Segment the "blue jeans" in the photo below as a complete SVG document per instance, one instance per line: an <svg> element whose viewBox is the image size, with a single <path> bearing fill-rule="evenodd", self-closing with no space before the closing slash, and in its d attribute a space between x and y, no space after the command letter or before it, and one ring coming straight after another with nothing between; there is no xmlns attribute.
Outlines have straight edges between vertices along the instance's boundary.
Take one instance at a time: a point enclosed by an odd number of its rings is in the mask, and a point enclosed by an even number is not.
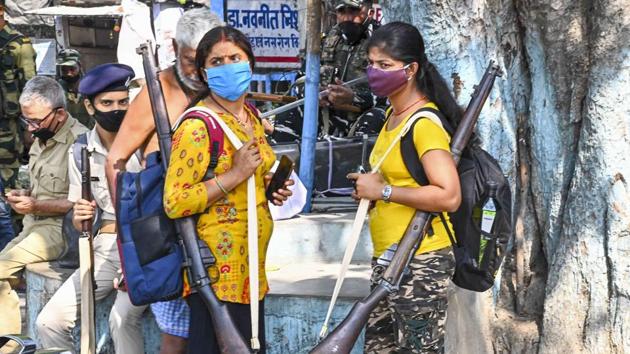
<svg viewBox="0 0 630 354"><path fill-rule="evenodd" d="M3 200L5 199L0 199L0 252L15 236L15 230L11 218L11 209L9 205ZM5 190L0 179L0 192L4 197Z"/></svg>

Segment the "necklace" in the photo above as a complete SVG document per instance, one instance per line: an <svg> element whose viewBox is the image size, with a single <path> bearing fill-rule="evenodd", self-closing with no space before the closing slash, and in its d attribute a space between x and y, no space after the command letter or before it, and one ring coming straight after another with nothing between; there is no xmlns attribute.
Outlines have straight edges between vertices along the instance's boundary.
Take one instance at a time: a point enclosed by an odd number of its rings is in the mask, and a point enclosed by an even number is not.
<svg viewBox="0 0 630 354"><path fill-rule="evenodd" d="M229 110L225 107L219 102L211 94L210 96L212 99L221 109L230 114L234 117L237 122L243 129L248 130L250 129L249 120L250 122L249 116L248 114L245 122L241 121L241 120L238 115L235 114Z"/></svg>
<svg viewBox="0 0 630 354"><path fill-rule="evenodd" d="M393 111L394 115L399 116L405 112L418 103L422 101L426 100L426 96L423 96L417 100L413 102L405 108L399 112L397 112Z"/></svg>

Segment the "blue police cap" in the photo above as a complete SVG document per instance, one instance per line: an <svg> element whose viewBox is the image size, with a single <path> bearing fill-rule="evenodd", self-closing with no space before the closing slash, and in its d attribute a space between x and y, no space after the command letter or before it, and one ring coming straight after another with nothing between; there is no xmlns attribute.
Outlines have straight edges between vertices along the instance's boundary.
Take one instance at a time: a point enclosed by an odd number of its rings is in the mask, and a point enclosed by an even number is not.
<svg viewBox="0 0 630 354"><path fill-rule="evenodd" d="M81 80L78 89L79 93L85 96L94 96L100 93L114 91L123 91L128 90L129 84L135 75L133 69L127 65L115 63L110 63L97 66L88 71Z"/></svg>

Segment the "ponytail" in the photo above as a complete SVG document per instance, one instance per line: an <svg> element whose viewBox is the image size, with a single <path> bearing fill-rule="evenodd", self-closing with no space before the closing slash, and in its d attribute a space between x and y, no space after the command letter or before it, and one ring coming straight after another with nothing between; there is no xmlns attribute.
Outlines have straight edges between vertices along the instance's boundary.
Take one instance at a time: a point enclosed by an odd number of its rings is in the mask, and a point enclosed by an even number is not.
<svg viewBox="0 0 630 354"><path fill-rule="evenodd" d="M433 64L429 61L425 57L420 69L416 76L416 84L418 89L428 96L428 98L438 106L438 108L448 120L453 130L456 129L460 122L463 114L462 110L451 93L445 81Z"/></svg>

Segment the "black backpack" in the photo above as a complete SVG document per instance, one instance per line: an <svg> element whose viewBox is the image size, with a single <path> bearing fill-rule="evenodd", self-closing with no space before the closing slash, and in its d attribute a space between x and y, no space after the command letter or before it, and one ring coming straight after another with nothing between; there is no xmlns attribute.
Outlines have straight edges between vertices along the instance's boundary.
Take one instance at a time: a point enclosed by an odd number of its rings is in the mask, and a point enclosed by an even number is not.
<svg viewBox="0 0 630 354"><path fill-rule="evenodd" d="M481 292L487 290L493 286L495 277L504 257L509 239L512 234L512 210L511 193L509 183L496 160L488 153L480 147L477 139L472 139L462 155L458 167L462 198L460 208L449 215L456 237L454 237L447 226L442 212L438 214L444 224L452 244L456 260L456 267L452 281L458 286L469 290ZM486 244L484 254L487 259L479 264L477 260L482 239L482 232L478 223L473 221L473 209L486 199L489 183L495 183L498 188L494 199L497 209L491 233L484 233ZM401 142L401 154L406 167L416 182L421 185L428 185L428 180L413 142L413 130L419 118L412 125L408 133L403 136ZM440 120L446 131L452 136L454 132L447 120L438 110L430 108L423 108L414 113L429 112L435 114ZM420 119L429 119L425 117Z"/></svg>

